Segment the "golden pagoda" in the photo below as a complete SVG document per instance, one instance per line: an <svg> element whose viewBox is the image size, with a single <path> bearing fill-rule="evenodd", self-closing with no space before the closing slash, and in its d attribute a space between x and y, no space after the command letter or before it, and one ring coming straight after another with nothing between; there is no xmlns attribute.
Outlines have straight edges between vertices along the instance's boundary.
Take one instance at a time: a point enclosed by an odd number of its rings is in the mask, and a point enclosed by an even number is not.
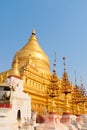
<svg viewBox="0 0 87 130"><path fill-rule="evenodd" d="M64 94L65 98L65 105L64 103L65 107L65 110L63 111L68 112L72 113L71 110L70 104L71 98L72 87L68 78L68 75L66 71L65 64L65 57L63 57L64 63L64 72L62 78L62 93Z"/></svg>
<svg viewBox="0 0 87 130"><path fill-rule="evenodd" d="M8 77L14 75L18 76L18 78L21 77L21 78L24 82L24 92L29 94L29 95L31 98L31 104L32 110L41 113L39 114L43 114L45 109L47 109L49 112L51 108L51 103L57 104L53 106L59 114L61 114L65 111L65 107L67 107L70 111L72 114L72 108L73 104L71 98L72 97L73 85L67 84L70 88L70 93L68 94L68 90L66 95L65 91L66 92L63 85L68 81L64 81L64 79L60 79L56 74L55 72L51 73L50 68L50 62L48 57L42 49L39 44L36 35L35 30L33 30L29 40L25 46L23 46L19 51L18 50L14 56L12 63L11 69L8 70L0 73L0 83L3 83L6 79ZM69 100L68 105L68 106L65 105L67 101L65 100ZM64 73L65 79L67 76L65 70ZM67 94L68 96L67 98L65 97ZM52 93L53 95L55 97L52 97ZM51 94L50 96L47 94ZM56 109L55 107L56 105Z"/></svg>

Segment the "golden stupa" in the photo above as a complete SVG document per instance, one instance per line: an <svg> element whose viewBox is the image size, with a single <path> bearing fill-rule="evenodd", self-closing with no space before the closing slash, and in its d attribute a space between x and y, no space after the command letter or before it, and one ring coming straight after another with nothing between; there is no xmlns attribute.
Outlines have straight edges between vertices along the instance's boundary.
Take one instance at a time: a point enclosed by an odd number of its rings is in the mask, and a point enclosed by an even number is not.
<svg viewBox="0 0 87 130"><path fill-rule="evenodd" d="M15 76L19 78L23 79L24 83L24 92L29 94L30 97L31 95L31 102L32 110L41 113L39 114L43 114L44 112L44 110L57 112L57 113L61 114L66 111L67 112L69 112L73 114L76 114L76 112L79 114L83 112L83 105L84 103L84 108L86 108L87 105L85 101L86 101L86 97L84 101L82 100L84 96L80 96L75 92L76 87L69 83L67 72L64 70L63 78L61 79L57 76L55 67L52 74L52 72L50 70L50 64L48 56L45 53L40 46L38 42L38 40L36 36L35 30L33 30L29 40L26 45L16 52L14 57L12 63L11 69L8 70L0 73L0 83L3 83L7 77L11 76ZM77 97L76 95L78 95L79 100L80 99L79 103L77 99L71 98L74 97L78 98ZM56 68L56 64L54 60L54 68L55 66ZM81 95L81 92L78 88L78 90L80 93ZM86 113L86 109L84 109L85 110L84 113Z"/></svg>
<svg viewBox="0 0 87 130"><path fill-rule="evenodd" d="M48 73L50 70L50 65L49 60L47 56L41 48L38 43L38 41L36 37L35 31L33 29L32 34L28 42L18 53L18 58L20 63L19 64L19 68L23 67L25 64L29 62L30 58L31 55L31 59L32 65L33 66L39 71L43 72L44 73Z"/></svg>

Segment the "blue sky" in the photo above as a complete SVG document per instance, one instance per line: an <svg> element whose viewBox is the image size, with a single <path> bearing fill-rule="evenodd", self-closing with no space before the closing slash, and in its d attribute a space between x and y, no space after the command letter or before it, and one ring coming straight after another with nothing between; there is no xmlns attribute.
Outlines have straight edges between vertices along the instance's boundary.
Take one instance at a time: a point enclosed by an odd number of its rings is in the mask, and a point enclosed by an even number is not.
<svg viewBox="0 0 87 130"><path fill-rule="evenodd" d="M40 45L48 56L50 60L51 66L51 70L53 69L54 53L56 51L57 64L56 68L57 70L57 74L61 79L63 72L63 62L62 57L66 56L66 66L67 72L69 76L70 81L74 83L75 81L75 73L76 71L77 83L78 84L80 84L81 76L85 88L87 88L87 0L0 0L0 72L10 69L11 67L12 60L16 51L21 49L27 42L31 34L33 27L36 31L38 41Z"/></svg>

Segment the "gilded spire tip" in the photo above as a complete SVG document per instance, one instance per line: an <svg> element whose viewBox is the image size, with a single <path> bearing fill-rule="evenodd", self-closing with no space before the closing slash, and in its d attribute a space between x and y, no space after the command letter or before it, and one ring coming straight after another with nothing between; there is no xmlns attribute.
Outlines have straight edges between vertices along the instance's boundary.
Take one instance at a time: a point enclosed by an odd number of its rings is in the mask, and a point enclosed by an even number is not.
<svg viewBox="0 0 87 130"><path fill-rule="evenodd" d="M64 57L63 56L63 60L64 68L64 72L66 70L65 63L66 58Z"/></svg>
<svg viewBox="0 0 87 130"><path fill-rule="evenodd" d="M54 67L53 72L56 73L56 51L55 53L54 64L53 63Z"/></svg>
<svg viewBox="0 0 87 130"><path fill-rule="evenodd" d="M32 31L32 35L36 35L36 33L34 29Z"/></svg>

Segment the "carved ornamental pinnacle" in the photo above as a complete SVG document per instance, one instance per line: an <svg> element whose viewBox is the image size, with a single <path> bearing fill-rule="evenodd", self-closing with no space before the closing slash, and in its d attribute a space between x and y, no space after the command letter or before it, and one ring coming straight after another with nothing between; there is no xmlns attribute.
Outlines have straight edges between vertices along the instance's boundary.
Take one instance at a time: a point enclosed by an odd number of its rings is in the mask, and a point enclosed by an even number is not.
<svg viewBox="0 0 87 130"><path fill-rule="evenodd" d="M63 57L64 71L62 78L62 93L64 93L65 97L65 112L70 112L69 108L70 109L69 103L69 99L68 94L70 94L72 90L71 87L68 77L68 75L66 71L65 60L67 58Z"/></svg>
<svg viewBox="0 0 87 130"><path fill-rule="evenodd" d="M51 77L50 84L48 88L48 93L47 91L48 97L49 98L51 99L51 103L50 108L51 106L50 110L51 112L55 112L56 110L57 105L56 107L55 97L56 99L58 96L58 79L56 73L56 52L55 54L54 65L53 63L54 66L53 73Z"/></svg>

